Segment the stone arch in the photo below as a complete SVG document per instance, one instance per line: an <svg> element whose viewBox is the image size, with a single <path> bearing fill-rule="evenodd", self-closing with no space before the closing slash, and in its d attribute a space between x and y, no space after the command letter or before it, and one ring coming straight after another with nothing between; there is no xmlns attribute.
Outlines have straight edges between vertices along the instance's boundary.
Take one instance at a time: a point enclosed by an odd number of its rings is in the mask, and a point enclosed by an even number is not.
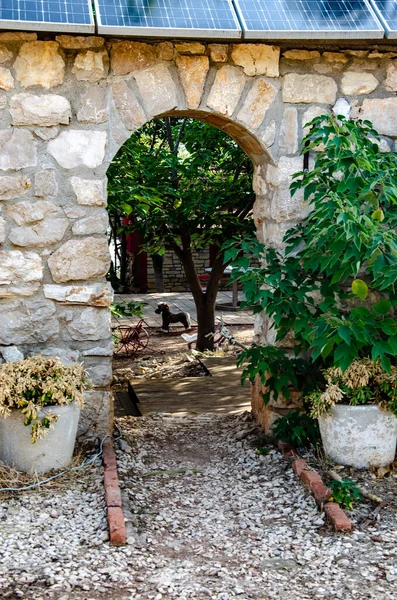
<svg viewBox="0 0 397 600"><path fill-rule="evenodd" d="M333 105L338 97L344 108L373 121L389 149L397 135L395 66L390 53L359 51L284 50L280 59L280 47L258 43L220 44L197 42L147 42L64 35L38 37L36 33L0 32L0 302L0 353L58 355L65 361L83 360L96 387L87 394L87 404L82 421L82 431L100 435L108 430L112 414L109 387L111 372L111 344L109 310L112 294L104 278L108 268L106 194L106 171L110 162L131 133L151 119L168 114L188 115L205 121L231 134L255 164L254 185L256 200L254 218L260 238L279 246L286 228L307 215L307 208L299 195L291 199L288 189L292 173L302 169L297 141L302 137L304 123ZM356 102L343 100L341 94Z"/></svg>

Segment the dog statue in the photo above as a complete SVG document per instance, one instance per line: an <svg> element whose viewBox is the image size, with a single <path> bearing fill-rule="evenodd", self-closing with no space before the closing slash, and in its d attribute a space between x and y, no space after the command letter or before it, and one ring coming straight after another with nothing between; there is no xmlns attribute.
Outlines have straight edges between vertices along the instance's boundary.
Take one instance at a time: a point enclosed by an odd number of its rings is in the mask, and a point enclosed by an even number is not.
<svg viewBox="0 0 397 600"><path fill-rule="evenodd" d="M191 328L191 321L190 314L186 312L172 313L168 304L161 301L155 311L156 314L162 314L162 323L161 332L165 333L169 333L169 327L171 323L182 323L187 331Z"/></svg>

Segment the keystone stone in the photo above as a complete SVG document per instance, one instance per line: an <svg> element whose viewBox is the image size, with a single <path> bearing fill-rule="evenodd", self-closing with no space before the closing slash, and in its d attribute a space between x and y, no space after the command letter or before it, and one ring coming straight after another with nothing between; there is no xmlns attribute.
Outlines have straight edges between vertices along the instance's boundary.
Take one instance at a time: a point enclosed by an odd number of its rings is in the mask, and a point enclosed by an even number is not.
<svg viewBox="0 0 397 600"><path fill-rule="evenodd" d="M209 60L207 56L183 56L177 56L176 61L181 81L185 94L188 107L194 109L198 107L202 96L207 75L209 68Z"/></svg>
<svg viewBox="0 0 397 600"><path fill-rule="evenodd" d="M134 76L144 103L147 114L151 117L157 116L163 113L173 109L177 106L177 90L168 68L163 62L150 68L136 72Z"/></svg>

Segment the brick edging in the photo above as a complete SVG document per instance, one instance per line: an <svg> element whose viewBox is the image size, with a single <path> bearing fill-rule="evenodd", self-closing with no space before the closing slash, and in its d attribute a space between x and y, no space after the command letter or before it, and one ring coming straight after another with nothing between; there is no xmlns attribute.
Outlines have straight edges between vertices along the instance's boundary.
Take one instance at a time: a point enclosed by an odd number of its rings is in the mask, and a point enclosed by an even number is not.
<svg viewBox="0 0 397 600"><path fill-rule="evenodd" d="M351 531L352 524L350 520L337 502L329 502L332 495L331 490L326 486L318 472L311 468L304 459L300 458L295 449L292 445L279 441L278 446L284 457L292 460L292 467L295 473L300 479L304 487L308 488L311 492L320 508L324 510L335 531Z"/></svg>
<svg viewBox="0 0 397 600"><path fill-rule="evenodd" d="M110 543L114 545L121 545L126 544L126 530L122 506L122 502L117 469L116 455L114 449L112 439L106 439L103 445L103 451L102 455L104 468L104 477L105 495L107 510L109 530Z"/></svg>

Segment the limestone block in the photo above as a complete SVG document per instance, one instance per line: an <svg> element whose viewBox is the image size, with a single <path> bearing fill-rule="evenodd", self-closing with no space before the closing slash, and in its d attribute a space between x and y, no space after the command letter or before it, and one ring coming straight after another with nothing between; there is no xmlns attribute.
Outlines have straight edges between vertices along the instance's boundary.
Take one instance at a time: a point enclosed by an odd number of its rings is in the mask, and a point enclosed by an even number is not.
<svg viewBox="0 0 397 600"><path fill-rule="evenodd" d="M4 218L2 217L0 217L0 244L3 244L6 238L6 222Z"/></svg>
<svg viewBox="0 0 397 600"><path fill-rule="evenodd" d="M339 98L335 104L332 110L333 114L336 115L342 115L347 119L349 119L350 115L351 107L349 102L344 98Z"/></svg>
<svg viewBox="0 0 397 600"><path fill-rule="evenodd" d="M19 170L28 167L33 167L37 165L36 143L31 132L26 130L14 129L10 129L0 130L0 170Z"/></svg>
<svg viewBox="0 0 397 600"><path fill-rule="evenodd" d="M157 59L157 51L156 47L142 42L123 41L113 44L111 52L111 64L112 70L115 75L125 75L153 65Z"/></svg>
<svg viewBox="0 0 397 600"><path fill-rule="evenodd" d="M298 150L298 120L297 109L293 107L285 107L284 114L280 130L279 151L281 155L295 154Z"/></svg>
<svg viewBox="0 0 397 600"><path fill-rule="evenodd" d="M6 362L13 362L20 361L24 359L24 356L22 352L16 347L18 346L10 345L12 346L8 346L0 347L0 353L5 361Z"/></svg>
<svg viewBox="0 0 397 600"><path fill-rule="evenodd" d="M386 78L384 84L385 88L391 91L396 92L397 90L397 61L393 61L388 64L386 71Z"/></svg>
<svg viewBox="0 0 397 600"><path fill-rule="evenodd" d="M397 98L393 97L392 98L378 99L365 99L361 108L359 116L361 119L371 121L375 130L382 135L393 137L397 137Z"/></svg>
<svg viewBox="0 0 397 600"><path fill-rule="evenodd" d="M142 126L147 120L143 110L133 90L129 88L127 84L124 80L120 80L113 85L112 90L113 98L121 119L126 128L130 130L135 130Z"/></svg>
<svg viewBox="0 0 397 600"><path fill-rule="evenodd" d="M158 57L159 59L168 61L173 60L174 54L174 47L172 42L162 42L157 45L157 49Z"/></svg>
<svg viewBox="0 0 397 600"><path fill-rule="evenodd" d="M40 351L41 355L59 358L62 363L67 366L72 366L78 361L79 357L79 351L67 348L47 347Z"/></svg>
<svg viewBox="0 0 397 600"><path fill-rule="evenodd" d="M48 151L57 161L63 168L70 169L81 166L92 168L99 166L104 160L107 136L106 132L102 131L69 130L62 131L58 137L48 143Z"/></svg>
<svg viewBox="0 0 397 600"><path fill-rule="evenodd" d="M341 82L341 92L346 95L351 96L361 94L368 94L375 90L379 86L379 81L371 73L367 73L347 71L343 76Z"/></svg>
<svg viewBox="0 0 397 600"><path fill-rule="evenodd" d="M42 127L44 128L36 127L31 129L31 130L39 139L44 141L48 141L55 138L58 134L59 131L57 127L53 126L54 127Z"/></svg>
<svg viewBox="0 0 397 600"><path fill-rule="evenodd" d="M28 201L23 201L7 206L6 208L7 216L15 222L18 226L34 224L39 222L46 218L57 216L61 213L56 205L49 201L38 201L33 203Z"/></svg>
<svg viewBox="0 0 397 600"><path fill-rule="evenodd" d="M52 302L39 298L33 299L26 299L19 306L12 310L5 311L0 317L2 325L0 329L0 344L5 345L16 345L38 343L44 343L56 337L59 332L59 325L58 320L54 314L55 308Z"/></svg>
<svg viewBox="0 0 397 600"><path fill-rule="evenodd" d="M289 50L283 53L283 57L287 59L294 60L304 61L316 59L320 59L320 53L317 51L311 51L305 50L295 49L293 50Z"/></svg>
<svg viewBox="0 0 397 600"><path fill-rule="evenodd" d="M49 218L29 227L25 226L12 228L8 237L11 242L16 246L23 247L44 247L52 245L61 241L63 238L68 227L68 220L64 218Z"/></svg>
<svg viewBox="0 0 397 600"><path fill-rule="evenodd" d="M104 44L104 38L95 36L84 36L62 35L56 36L56 40L60 45L63 48L70 50L89 50L102 48Z"/></svg>
<svg viewBox="0 0 397 600"><path fill-rule="evenodd" d="M274 144L276 135L276 124L275 120L272 120L262 133L260 137L265 146L269 148L270 147Z"/></svg>
<svg viewBox="0 0 397 600"><path fill-rule="evenodd" d="M246 82L246 78L241 69L229 65L225 65L218 70L207 101L207 106L215 111L228 116L232 115L238 103Z"/></svg>
<svg viewBox="0 0 397 600"><path fill-rule="evenodd" d="M31 186L31 181L25 176L20 175L18 176L0 176L0 200L6 200L15 199L20 197L24 195Z"/></svg>
<svg viewBox="0 0 397 600"><path fill-rule="evenodd" d="M330 110L324 107L318 106L312 106L306 110L303 114L302 121L303 132L305 136L310 132L310 128L305 126L316 117L328 114L330 113Z"/></svg>
<svg viewBox="0 0 397 600"><path fill-rule="evenodd" d="M112 378L112 369L110 364L107 362L103 364L98 364L94 366L88 366L86 367L88 375L94 387L105 387L111 384Z"/></svg>
<svg viewBox="0 0 397 600"><path fill-rule="evenodd" d="M40 282L43 277L43 268L40 256L33 252L29 252L23 253L18 250L7 251L0 251L0 286L17 285L34 282Z"/></svg>
<svg viewBox="0 0 397 600"><path fill-rule="evenodd" d="M7 103L7 96L5 93L1 92L0 93L0 110L4 109L6 107Z"/></svg>
<svg viewBox="0 0 397 600"><path fill-rule="evenodd" d="M332 78L319 75L310 75L308 74L302 75L291 73L284 76L282 96L284 102L291 103L313 103L334 104L336 99L337 87L336 83Z"/></svg>
<svg viewBox="0 0 397 600"><path fill-rule="evenodd" d="M322 57L328 62L335 63L339 63L346 64L349 60L347 56L342 53L336 52L323 52Z"/></svg>
<svg viewBox="0 0 397 600"><path fill-rule="evenodd" d="M58 188L55 175L55 171L51 169L41 171L35 174L34 187L35 197L41 197L54 196L57 194Z"/></svg>
<svg viewBox="0 0 397 600"><path fill-rule="evenodd" d="M313 65L313 70L323 75L329 75L327 74L337 73L342 71L344 67L344 64L340 63L324 62L320 62L322 63L317 63Z"/></svg>
<svg viewBox="0 0 397 600"><path fill-rule="evenodd" d="M207 56L189 56L181 55L176 58L176 63L178 68L179 74L184 91L188 107L194 109L199 106L203 92L206 79L209 68L209 60Z"/></svg>
<svg viewBox="0 0 397 600"><path fill-rule="evenodd" d="M106 339L110 337L110 311L105 309L91 307L83 308L79 308L75 310L66 310L63 315L65 322L67 332L72 339L78 341L84 341L89 340L94 341L102 339Z"/></svg>
<svg viewBox="0 0 397 600"><path fill-rule="evenodd" d="M88 180L77 177L71 177L71 184L78 204L86 206L106 206L106 200L104 190L104 180Z"/></svg>
<svg viewBox="0 0 397 600"><path fill-rule="evenodd" d="M14 89L14 80L13 78L10 70L4 67L0 67L0 89L1 89L8 92Z"/></svg>
<svg viewBox="0 0 397 600"><path fill-rule="evenodd" d="M59 44L54 41L36 41L24 43L21 47L17 58L14 64L14 68L17 79L22 87L26 88L34 86L40 86L48 89L62 84L64 79L65 64L63 59L59 53Z"/></svg>
<svg viewBox="0 0 397 600"><path fill-rule="evenodd" d="M209 44L210 57L213 62L217 62L224 63L228 61L228 45L226 44Z"/></svg>
<svg viewBox="0 0 397 600"><path fill-rule="evenodd" d="M100 346L93 347L83 351L82 354L84 356L104 356L113 357L114 347L113 340L108 343Z"/></svg>
<svg viewBox="0 0 397 600"><path fill-rule="evenodd" d="M168 67L163 62L150 68L136 72L134 76L144 103L147 114L151 117L157 116L163 113L173 109L177 106L177 90Z"/></svg>
<svg viewBox="0 0 397 600"><path fill-rule="evenodd" d="M249 129L254 130L258 128L262 122L267 111L273 102L277 94L277 89L266 81L264 78L257 78L254 82L244 102L242 107L238 113L237 118L246 125Z"/></svg>
<svg viewBox="0 0 397 600"><path fill-rule="evenodd" d="M87 210L80 206L73 206L69 207L64 207L64 212L66 216L70 219L74 219L81 218L86 215Z"/></svg>
<svg viewBox="0 0 397 600"><path fill-rule="evenodd" d="M86 50L88 51L78 53L75 59L72 71L78 81L86 81L92 83L98 82L102 79L106 78L109 68L109 58L106 50L95 52L91 50Z"/></svg>
<svg viewBox="0 0 397 600"><path fill-rule="evenodd" d="M60 124L68 125L71 117L71 107L69 102L65 97L54 94L48 94L39 96L26 93L13 95L10 101L10 111L14 125L37 125L43 127L50 127Z"/></svg>
<svg viewBox="0 0 397 600"><path fill-rule="evenodd" d="M290 191L290 187L292 180L292 175L297 172L302 171L303 163L302 157L288 157L282 156L276 168L269 164L267 168L267 182L270 190L269 197L271 200L268 210L262 217L269 219L277 223L281 223L285 221L297 221L304 220L310 212L309 203L303 199L303 190L299 190L292 197ZM283 240L277 238L280 243Z"/></svg>
<svg viewBox="0 0 397 600"><path fill-rule="evenodd" d="M85 285L73 285L66 286L51 284L44 285L43 291L46 298L65 304L86 304L91 306L104 307L109 307L113 299L113 291L109 283L97 283L99 284Z"/></svg>
<svg viewBox="0 0 397 600"><path fill-rule="evenodd" d="M197 55L204 54L206 49L205 44L198 42L181 42L175 44L175 48L178 53L183 54Z"/></svg>
<svg viewBox="0 0 397 600"><path fill-rule="evenodd" d="M9 31L0 33L0 42L8 43L27 42L33 41L37 40L37 33L19 32L15 32Z"/></svg>
<svg viewBox="0 0 397 600"><path fill-rule="evenodd" d="M369 54L367 58L370 59L391 59L397 57L397 53L395 52L382 52L374 51Z"/></svg>
<svg viewBox="0 0 397 600"><path fill-rule="evenodd" d="M237 65L243 67L245 74L249 76L264 75L271 77L279 77L279 67L280 49L279 47L263 44L236 44L232 51L232 60Z"/></svg>
<svg viewBox="0 0 397 600"><path fill-rule="evenodd" d="M75 235L92 235L97 234L106 233L109 226L109 218L106 209L102 208L92 209L92 212L90 214L74 223L72 227L72 233Z"/></svg>
<svg viewBox="0 0 397 600"><path fill-rule="evenodd" d="M13 58L13 54L7 47L2 44L0 44L0 64L6 64L10 62Z"/></svg>
<svg viewBox="0 0 397 600"><path fill-rule="evenodd" d="M81 97L80 103L81 101L80 107L77 113L77 120L80 122L95 123L102 123L108 121L108 107L106 90L100 86L90 86Z"/></svg>
<svg viewBox="0 0 397 600"><path fill-rule="evenodd" d="M48 263L53 279L57 283L65 283L69 281L81 281L93 279L106 275L110 265L108 244L106 239L89 237L84 239L74 239L70 240L63 245L49 257Z"/></svg>
<svg viewBox="0 0 397 600"><path fill-rule="evenodd" d="M84 438L97 438L101 439L111 432L113 424L113 397L110 391L106 391L93 390L84 393L85 399L85 404L81 411L80 416L78 430L78 436L84 436Z"/></svg>

